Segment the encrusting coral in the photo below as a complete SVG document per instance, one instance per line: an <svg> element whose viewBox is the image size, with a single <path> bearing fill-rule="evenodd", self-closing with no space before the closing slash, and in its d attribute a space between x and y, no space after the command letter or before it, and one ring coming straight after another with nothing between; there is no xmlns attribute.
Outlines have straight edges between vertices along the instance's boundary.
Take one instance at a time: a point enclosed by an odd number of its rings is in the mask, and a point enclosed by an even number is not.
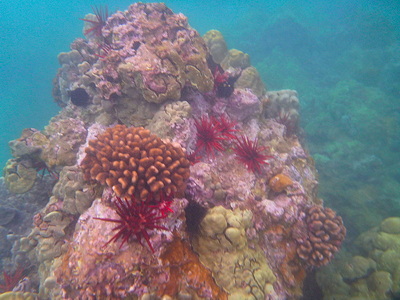
<svg viewBox="0 0 400 300"><path fill-rule="evenodd" d="M24 193L30 190L33 186L37 177L37 170L29 166L24 165L24 163L13 159L9 160L3 170L3 174L5 181L5 183L10 192L19 194Z"/></svg>
<svg viewBox="0 0 400 300"><path fill-rule="evenodd" d="M94 140L89 141L89 146L85 149L86 155L81 164L84 174L86 180L96 182L111 187L117 196L122 197L129 197L133 195L138 199L145 200L150 193L156 195L162 190L168 194L172 193L178 197L183 195L190 172L189 167L190 164L185 155L181 147L176 147L170 143L164 143L161 139L154 135L148 130L143 128L127 127L123 125L117 125L107 129Z"/></svg>

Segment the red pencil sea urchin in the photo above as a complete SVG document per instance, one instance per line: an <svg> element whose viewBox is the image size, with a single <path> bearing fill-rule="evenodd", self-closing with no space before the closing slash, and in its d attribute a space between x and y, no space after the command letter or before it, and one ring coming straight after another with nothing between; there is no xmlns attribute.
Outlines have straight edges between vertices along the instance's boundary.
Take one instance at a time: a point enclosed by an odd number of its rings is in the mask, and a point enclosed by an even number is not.
<svg viewBox="0 0 400 300"><path fill-rule="evenodd" d="M172 212L170 205L172 201L172 196L165 196L161 197L161 201L155 205L150 204L150 197L145 201L137 201L132 195L131 199L125 199L123 200L117 196L115 203L117 213L120 219L96 218L95 219L119 224L112 230L118 232L103 246L105 246L112 242L115 242L119 239L123 239L120 248L134 235L139 242L143 247L142 238L144 238L149 246L149 247L154 254L155 251L151 244L148 230L160 229L161 230L168 230L166 227L159 225L159 222L167 217L168 213Z"/></svg>
<svg viewBox="0 0 400 300"><path fill-rule="evenodd" d="M234 129L234 128L237 124L237 122L229 120L229 119L226 115L222 115L217 118L213 117L212 121L215 125L216 128L219 133L228 139L236 139L236 135L233 134L239 130Z"/></svg>
<svg viewBox="0 0 400 300"><path fill-rule="evenodd" d="M196 119L195 124L197 131L196 138L197 136L196 148L196 152L199 150L204 149L208 155L213 154L215 150L220 151L224 150L223 144L221 144L223 140L226 140L226 138L222 137L220 132L217 127L214 123L212 119L207 119L203 115L200 120Z"/></svg>
<svg viewBox="0 0 400 300"><path fill-rule="evenodd" d="M102 29L104 26L108 17L108 9L106 5L103 9L103 7L98 7L92 6L92 9L96 17L96 20L82 19L83 21L91 23L92 25L91 27L85 30L84 34L87 35L92 34L96 36L101 36L102 34Z"/></svg>
<svg viewBox="0 0 400 300"><path fill-rule="evenodd" d="M262 147L258 145L258 141L257 137L253 142L247 137L241 135L241 139L237 138L236 147L233 149L237 157L237 159L246 165L249 171L260 173L262 163L263 164L269 164L265 160L272 157L261 153L267 149L267 147Z"/></svg>

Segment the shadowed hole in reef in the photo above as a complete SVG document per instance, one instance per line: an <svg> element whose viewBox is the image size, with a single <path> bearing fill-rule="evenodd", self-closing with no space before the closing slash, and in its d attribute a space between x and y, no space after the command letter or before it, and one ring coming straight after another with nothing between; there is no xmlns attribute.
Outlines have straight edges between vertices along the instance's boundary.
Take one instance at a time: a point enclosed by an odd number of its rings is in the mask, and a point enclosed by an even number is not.
<svg viewBox="0 0 400 300"><path fill-rule="evenodd" d="M302 300L321 300L323 299L323 295L322 291L318 285L317 281L316 280L316 270L312 270L314 271L308 272L306 277L303 283L303 295Z"/></svg>
<svg viewBox="0 0 400 300"><path fill-rule="evenodd" d="M186 222L188 233L192 236L197 234L199 230L200 223L201 223L206 214L208 209L193 201L189 201L189 203L185 209Z"/></svg>

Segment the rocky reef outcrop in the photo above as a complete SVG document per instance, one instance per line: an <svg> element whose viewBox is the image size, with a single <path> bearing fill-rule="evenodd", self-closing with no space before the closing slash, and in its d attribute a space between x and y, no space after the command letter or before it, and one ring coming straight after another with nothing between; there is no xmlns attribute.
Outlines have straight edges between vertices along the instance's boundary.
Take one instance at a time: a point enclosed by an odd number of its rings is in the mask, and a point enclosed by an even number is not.
<svg viewBox="0 0 400 300"><path fill-rule="evenodd" d="M301 299L302 285L308 271L314 267L327 264L339 249L346 233L340 218L317 197L318 182L313 160L297 137L299 100L295 91L267 91L256 69L252 66L248 55L236 49L228 50L222 35L216 31L208 32L203 39L189 24L185 16L174 13L163 4L136 3L109 16L98 10L95 15L86 16L86 39L77 39L71 45L71 51L58 55L61 66L54 81L53 96L62 109L45 130L26 130L21 137L10 144L15 159L5 169L6 180L11 183L22 179L13 170L25 167L34 175L26 176L36 183L37 171L44 170L57 182L33 220L33 228L15 242L13 258L17 254L33 267L29 269L32 289L45 299ZM34 191L29 182L16 191L23 194ZM329 251L322 254L322 260L317 254L327 247ZM313 248L307 252L310 242Z"/></svg>

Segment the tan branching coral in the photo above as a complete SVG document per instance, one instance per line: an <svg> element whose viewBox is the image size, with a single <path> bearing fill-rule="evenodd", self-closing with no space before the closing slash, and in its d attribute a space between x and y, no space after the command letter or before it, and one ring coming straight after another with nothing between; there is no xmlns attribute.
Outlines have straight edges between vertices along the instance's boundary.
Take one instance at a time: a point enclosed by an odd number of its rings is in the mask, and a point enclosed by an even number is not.
<svg viewBox="0 0 400 300"><path fill-rule="evenodd" d="M111 187L117 196L124 196L133 195L138 199L145 200L150 192L157 196L162 189L168 194L172 192L177 197L182 196L186 186L186 181L190 175L189 167L190 163L186 158L182 149L169 143L165 143L159 138L148 130L141 127L127 127L123 125L118 125L109 128L95 140L89 141L89 146L85 149L86 155L81 164L84 174L85 179Z"/></svg>
<svg viewBox="0 0 400 300"><path fill-rule="evenodd" d="M304 260L309 264L313 266L322 266L327 264L332 259L334 254L339 250L340 246L346 235L346 229L343 224L342 218L336 215L336 212L329 208L325 208L318 206L314 206L308 209L306 219L306 223L308 230L308 238L304 239L297 239L299 245L297 252L300 258Z"/></svg>

